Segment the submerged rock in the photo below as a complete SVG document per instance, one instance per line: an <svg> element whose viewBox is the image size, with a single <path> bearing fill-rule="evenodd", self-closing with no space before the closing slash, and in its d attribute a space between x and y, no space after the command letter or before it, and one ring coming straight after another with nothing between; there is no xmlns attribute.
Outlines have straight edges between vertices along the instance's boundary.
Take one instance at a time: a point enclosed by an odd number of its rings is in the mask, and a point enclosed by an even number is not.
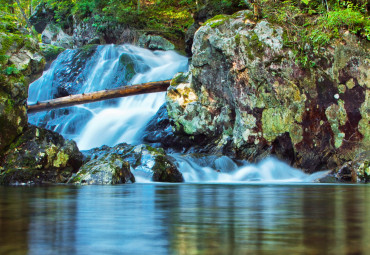
<svg viewBox="0 0 370 255"><path fill-rule="evenodd" d="M82 164L83 155L79 151L74 141L66 140L59 134L51 131L33 126L30 126L11 146L8 151L4 154L3 159L0 165L0 184L29 183L65 183L71 177L72 173L76 172Z"/></svg>
<svg viewBox="0 0 370 255"><path fill-rule="evenodd" d="M207 22L196 32L192 49L193 56L189 79L169 88L167 95L167 107L169 119L175 134L191 137L202 137L211 152L220 152L253 162L272 154L296 167L311 172L336 168L353 159L356 154L370 148L369 129L370 61L369 42L361 41L352 35L344 35L343 42L336 42L316 54L309 55L315 63L315 67L307 68L297 64L296 57L290 48L284 46L283 37L285 30L264 20L258 22L248 19L254 15L248 11L243 11L231 16L219 16Z"/></svg>
<svg viewBox="0 0 370 255"><path fill-rule="evenodd" d="M172 161L171 157L167 156L162 149L155 149L147 145L140 145L134 146L122 143L112 147L104 146L90 150L85 152L87 158L85 163L77 173L69 181L69 183L86 184L110 184L133 183L138 178L160 182L183 182L183 178L182 175Z"/></svg>

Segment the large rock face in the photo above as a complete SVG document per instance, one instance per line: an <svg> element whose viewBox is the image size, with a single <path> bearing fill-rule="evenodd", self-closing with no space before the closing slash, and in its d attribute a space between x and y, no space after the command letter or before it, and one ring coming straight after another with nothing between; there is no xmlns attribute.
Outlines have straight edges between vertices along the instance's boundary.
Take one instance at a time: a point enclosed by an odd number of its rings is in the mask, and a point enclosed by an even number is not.
<svg viewBox="0 0 370 255"><path fill-rule="evenodd" d="M65 183L71 177L72 173L76 172L82 164L82 155L79 151L74 141L66 140L60 135L54 132L33 126L30 126L10 147L10 149L3 155L4 159L0 164L0 184L29 183Z"/></svg>
<svg viewBox="0 0 370 255"><path fill-rule="evenodd" d="M37 78L42 72L45 62L44 58L38 53L38 43L33 39L20 34L10 34L0 33L0 68L1 66L0 78L0 155L24 130L27 125L27 120L26 101L28 94L28 87L29 83Z"/></svg>
<svg viewBox="0 0 370 255"><path fill-rule="evenodd" d="M196 33L192 50L193 56L189 82L184 82L170 88L167 94L167 107L170 120L177 134L186 135L191 138L204 137L213 144L213 151L218 151L238 157L254 161L269 154L274 154L288 162L309 172L326 169L333 169L354 158L357 154L370 148L369 112L370 80L370 58L368 42L359 42L350 35L345 35L343 42L330 45L315 61L316 66L312 68L304 68L297 64L293 52L283 45L283 29L265 21L253 22L247 19L251 16L249 12L239 12L231 18L221 17L205 24Z"/></svg>

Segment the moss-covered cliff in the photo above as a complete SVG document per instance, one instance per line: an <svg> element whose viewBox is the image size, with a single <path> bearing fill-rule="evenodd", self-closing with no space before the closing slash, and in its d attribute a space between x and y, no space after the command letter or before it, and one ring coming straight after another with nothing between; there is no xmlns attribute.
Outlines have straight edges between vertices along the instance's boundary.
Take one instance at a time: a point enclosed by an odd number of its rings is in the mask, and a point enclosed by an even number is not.
<svg viewBox="0 0 370 255"><path fill-rule="evenodd" d="M284 40L284 35L289 32L280 26L264 20L254 22L252 12L243 11L229 17L218 17L208 22L197 31L194 39L192 64L188 83L181 83L169 89L167 96L167 107L169 117L177 134L193 137L202 136L214 145L212 151L220 151L241 158L255 161L269 154L273 154L295 166L310 172L327 169L334 169L370 148L369 133L370 43L346 32L341 35L341 40L334 40L317 53L307 50L315 66L307 67L298 60L294 48L288 46Z"/></svg>
<svg viewBox="0 0 370 255"><path fill-rule="evenodd" d="M19 33L6 33L0 32L0 78L0 123L1 129L0 136L0 153L3 153L13 140L22 133L27 125L27 120L26 101L28 94L28 87L29 83L39 76L42 72L45 62L44 58L39 53L39 49L37 41L30 36Z"/></svg>

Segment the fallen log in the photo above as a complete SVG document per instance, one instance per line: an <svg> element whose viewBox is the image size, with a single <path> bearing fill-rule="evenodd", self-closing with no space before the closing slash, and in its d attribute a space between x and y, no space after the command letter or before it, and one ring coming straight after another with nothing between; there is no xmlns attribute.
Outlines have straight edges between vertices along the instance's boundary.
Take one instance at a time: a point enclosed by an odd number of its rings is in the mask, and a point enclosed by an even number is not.
<svg viewBox="0 0 370 255"><path fill-rule="evenodd" d="M121 87L107 90L88 93L66 96L68 97L62 97L46 101L38 102L32 105L28 105L27 113L33 113L53 109L60 108L99 101L116 98L143 94L157 92L161 92L166 91L170 84L171 80L166 80L164 81L152 82L135 85Z"/></svg>

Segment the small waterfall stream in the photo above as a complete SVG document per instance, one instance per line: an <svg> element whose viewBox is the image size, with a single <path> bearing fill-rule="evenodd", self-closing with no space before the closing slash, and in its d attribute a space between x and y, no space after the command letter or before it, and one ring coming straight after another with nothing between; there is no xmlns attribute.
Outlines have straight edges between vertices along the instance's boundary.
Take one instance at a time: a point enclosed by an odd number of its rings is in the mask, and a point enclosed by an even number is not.
<svg viewBox="0 0 370 255"><path fill-rule="evenodd" d="M93 54L87 58L81 55L86 53L75 50L66 50L53 62L49 70L45 71L42 77L30 85L28 104L54 98L58 93L73 92L67 94L79 94L113 88L118 86L170 79L178 72L186 71L188 67L188 59L172 51L152 51L129 45L106 45L98 46ZM140 131L164 102L165 94L164 92L110 100L33 114L29 115L29 123L47 128L60 133L66 138L75 140L81 150L85 150L104 145L112 146L122 142L134 144L139 141ZM85 58L76 63L74 58Z"/></svg>
<svg viewBox="0 0 370 255"><path fill-rule="evenodd" d="M151 51L130 45L105 45L98 46L94 49L67 50L61 54L44 73L42 77L30 85L28 103L32 104L37 102L71 94L79 94L113 88L120 86L170 79L178 72L185 72L188 67L188 59L172 51ZM74 139L82 151L104 145L113 146L122 142L133 144L140 143L140 134L145 125L165 101L165 93L163 92L110 100L38 113L29 114L29 123L61 133L66 139ZM240 161L238 165L228 157L211 156L198 158L179 155L172 155L186 182L297 182L311 182L320 177L323 173L309 175L273 158L266 159L258 164L251 164Z"/></svg>

